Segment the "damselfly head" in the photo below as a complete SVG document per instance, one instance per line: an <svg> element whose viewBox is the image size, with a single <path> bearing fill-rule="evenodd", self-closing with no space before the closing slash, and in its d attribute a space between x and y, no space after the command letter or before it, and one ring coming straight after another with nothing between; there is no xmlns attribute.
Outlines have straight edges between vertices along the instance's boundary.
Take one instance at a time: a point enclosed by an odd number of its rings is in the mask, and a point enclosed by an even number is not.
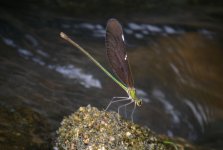
<svg viewBox="0 0 223 150"><path fill-rule="evenodd" d="M137 107L138 106L141 106L142 104L142 99L138 99L136 102Z"/></svg>

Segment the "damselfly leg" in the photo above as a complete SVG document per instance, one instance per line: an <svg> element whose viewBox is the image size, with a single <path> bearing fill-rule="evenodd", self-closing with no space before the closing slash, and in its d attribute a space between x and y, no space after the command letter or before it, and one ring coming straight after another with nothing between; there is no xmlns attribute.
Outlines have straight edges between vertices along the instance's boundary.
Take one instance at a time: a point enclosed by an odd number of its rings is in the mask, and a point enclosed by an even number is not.
<svg viewBox="0 0 223 150"><path fill-rule="evenodd" d="M106 108L105 110L106 112L111 105L112 104L118 102L126 101L130 98L128 97L113 97L112 99Z"/></svg>
<svg viewBox="0 0 223 150"><path fill-rule="evenodd" d="M131 101L130 102L125 104L118 107L118 113L119 113L121 108L124 107L125 107L125 114L126 112L126 107L131 104L134 103L134 107L131 114L131 119L133 123L133 116L135 109L135 105L136 105L132 99L130 98L126 99ZM126 116L127 116L127 115L126 114Z"/></svg>
<svg viewBox="0 0 223 150"><path fill-rule="evenodd" d="M112 104L119 102L129 101L129 102L120 106L118 106L118 114L120 114L120 109L124 107L125 107L125 116L127 119L127 115L126 108L127 106L132 104L133 103L134 103L134 107L131 113L131 119L133 122L133 115L136 107L136 103L129 97L113 97L112 99L106 108L105 111L107 111Z"/></svg>

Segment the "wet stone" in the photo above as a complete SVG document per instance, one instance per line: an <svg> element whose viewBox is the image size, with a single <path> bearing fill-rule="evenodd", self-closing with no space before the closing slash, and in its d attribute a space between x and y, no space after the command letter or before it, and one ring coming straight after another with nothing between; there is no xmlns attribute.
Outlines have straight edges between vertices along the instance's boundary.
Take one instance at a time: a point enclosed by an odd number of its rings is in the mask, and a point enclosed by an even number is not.
<svg viewBox="0 0 223 150"><path fill-rule="evenodd" d="M65 117L61 123L61 127L57 131L58 136L56 145L59 149L63 150L110 150L114 149L121 150L169 150L181 149L179 146L166 137L157 135L149 129L145 127L142 127L129 121L125 120L115 112L110 112L100 111L94 107L88 106L86 107L80 107L79 110L67 117Z"/></svg>

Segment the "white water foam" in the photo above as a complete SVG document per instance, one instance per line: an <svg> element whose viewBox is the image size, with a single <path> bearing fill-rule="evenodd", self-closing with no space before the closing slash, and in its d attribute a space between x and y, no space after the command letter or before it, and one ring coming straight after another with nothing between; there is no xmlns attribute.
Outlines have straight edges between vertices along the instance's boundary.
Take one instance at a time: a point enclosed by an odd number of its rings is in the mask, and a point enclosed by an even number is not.
<svg viewBox="0 0 223 150"><path fill-rule="evenodd" d="M51 69L52 69L65 76L66 77L70 78L71 79L77 79L80 83L81 84L87 88L95 87L96 88L102 88L102 86L99 80L98 80L92 77L94 76L90 74L83 73L82 69L76 67L72 65L63 66L55 65L57 66L51 65L47 66Z"/></svg>
<svg viewBox="0 0 223 150"><path fill-rule="evenodd" d="M174 106L167 100L165 95L162 91L158 89L154 89L152 92L153 96L157 98L164 106L165 110L166 113L171 115L174 123L180 123L179 114L178 112L174 110Z"/></svg>

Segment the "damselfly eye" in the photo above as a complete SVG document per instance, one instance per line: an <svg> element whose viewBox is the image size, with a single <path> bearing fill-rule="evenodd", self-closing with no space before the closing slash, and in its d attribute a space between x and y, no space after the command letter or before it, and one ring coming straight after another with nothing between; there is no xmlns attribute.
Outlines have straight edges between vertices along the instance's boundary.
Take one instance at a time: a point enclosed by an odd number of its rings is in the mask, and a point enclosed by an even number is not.
<svg viewBox="0 0 223 150"><path fill-rule="evenodd" d="M142 104L142 100L140 98L138 102L137 100L137 104L136 102L137 106L141 106Z"/></svg>

